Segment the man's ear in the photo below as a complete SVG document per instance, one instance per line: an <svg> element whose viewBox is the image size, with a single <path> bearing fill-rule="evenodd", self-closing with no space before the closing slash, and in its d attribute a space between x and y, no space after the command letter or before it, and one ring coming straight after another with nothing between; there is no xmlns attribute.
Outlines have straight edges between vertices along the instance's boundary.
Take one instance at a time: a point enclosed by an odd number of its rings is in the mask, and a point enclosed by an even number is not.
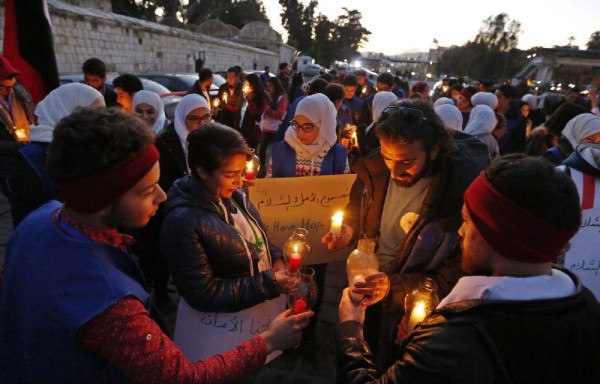
<svg viewBox="0 0 600 384"><path fill-rule="evenodd" d="M429 154L430 160L435 160L438 156L440 152L441 146L441 145L438 141L432 148Z"/></svg>
<svg viewBox="0 0 600 384"><path fill-rule="evenodd" d="M208 180L210 176L208 172L201 167L198 166L194 168L197 175L200 179L204 181Z"/></svg>

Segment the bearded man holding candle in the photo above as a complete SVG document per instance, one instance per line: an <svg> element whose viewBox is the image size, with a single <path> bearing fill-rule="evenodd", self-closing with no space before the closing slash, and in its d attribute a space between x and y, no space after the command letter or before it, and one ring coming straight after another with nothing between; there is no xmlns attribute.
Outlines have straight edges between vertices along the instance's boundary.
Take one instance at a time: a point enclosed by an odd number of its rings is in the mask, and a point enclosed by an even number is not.
<svg viewBox="0 0 600 384"><path fill-rule="evenodd" d="M478 140L461 132L447 130L430 103L418 100L401 100L385 108L375 129L381 144L380 151L359 160L352 168L358 177L351 190L350 203L346 208L341 236L325 235L323 239L330 249L341 249L351 244L362 235L376 240L380 270L391 277L391 292L383 302L369 309L366 331L369 342L377 350L379 366L386 366L394 348L394 336L388 333L403 315L404 297L426 277L430 277L437 283L440 299L448 293L461 275L458 228L461 222L460 214L464 192L473 179L490 163L487 146ZM369 288L370 278L366 275L367 282L355 285L364 289L358 294L373 295L373 288Z"/></svg>
<svg viewBox="0 0 600 384"><path fill-rule="evenodd" d="M339 383L392 382L469 383L598 383L600 377L600 306L592 294L573 273L552 265L582 223L577 190L570 178L541 159L515 154L496 159L488 169L477 177L466 191L462 211L464 222L459 231L462 241L462 268L469 276L462 277L453 289L429 316L403 339L399 359L386 371L377 369L361 331L365 312L364 307L352 304L349 287L345 289L339 308L337 376Z"/></svg>

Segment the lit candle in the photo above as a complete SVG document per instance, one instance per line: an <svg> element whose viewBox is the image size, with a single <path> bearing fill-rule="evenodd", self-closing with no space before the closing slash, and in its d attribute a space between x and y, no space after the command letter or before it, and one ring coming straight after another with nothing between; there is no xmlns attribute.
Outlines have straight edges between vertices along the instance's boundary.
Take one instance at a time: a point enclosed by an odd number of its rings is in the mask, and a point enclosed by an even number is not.
<svg viewBox="0 0 600 384"><path fill-rule="evenodd" d="M301 297L294 300L292 308L293 314L296 315L305 312L308 308L308 306L306 300L302 297Z"/></svg>
<svg viewBox="0 0 600 384"><path fill-rule="evenodd" d="M245 178L248 180L251 180L255 178L255 171L253 168L253 162L251 161L247 161L246 166L245 174Z"/></svg>
<svg viewBox="0 0 600 384"><path fill-rule="evenodd" d="M365 94L367 90L366 86L365 85L362 89L362 94Z"/></svg>
<svg viewBox="0 0 600 384"><path fill-rule="evenodd" d="M419 302L416 302L414 307L411 313L408 323L408 329L409 331L413 330L418 323L424 320L427 315L426 312L425 307L425 303L421 301L417 301Z"/></svg>
<svg viewBox="0 0 600 384"><path fill-rule="evenodd" d="M213 107L216 108L214 109L219 108L220 104L220 100L219 98L215 98L213 101Z"/></svg>
<svg viewBox="0 0 600 384"><path fill-rule="evenodd" d="M228 98L227 93L223 93L223 101L226 105L227 103Z"/></svg>
<svg viewBox="0 0 600 384"><path fill-rule="evenodd" d="M289 262L288 265L288 270L290 274L296 274L298 271L302 260L302 256L298 251L298 247L296 244L294 247L294 251L290 256Z"/></svg>
<svg viewBox="0 0 600 384"><path fill-rule="evenodd" d="M355 130L353 133L352 131L351 138L351 145L356 146L357 144L357 134Z"/></svg>
<svg viewBox="0 0 600 384"><path fill-rule="evenodd" d="M343 212L339 212L335 213L332 217L331 225L330 229L330 233L335 236L340 236L343 222Z"/></svg>
<svg viewBox="0 0 600 384"><path fill-rule="evenodd" d="M245 95L246 95L250 92L250 88L248 84L246 83L244 83L242 90L244 94Z"/></svg>

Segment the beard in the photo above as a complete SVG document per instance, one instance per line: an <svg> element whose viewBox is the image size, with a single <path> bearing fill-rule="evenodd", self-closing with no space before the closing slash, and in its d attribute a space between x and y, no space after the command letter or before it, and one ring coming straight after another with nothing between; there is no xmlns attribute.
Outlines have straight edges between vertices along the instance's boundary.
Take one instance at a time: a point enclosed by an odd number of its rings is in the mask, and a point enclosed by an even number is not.
<svg viewBox="0 0 600 384"><path fill-rule="evenodd" d="M399 180L395 178L391 179L400 187L405 188L409 188L416 184L420 180L424 177L430 173L432 160L431 161L429 152L427 152L425 165L423 167L419 172L411 176L410 174L406 173L401 174L400 177L411 177L406 181Z"/></svg>

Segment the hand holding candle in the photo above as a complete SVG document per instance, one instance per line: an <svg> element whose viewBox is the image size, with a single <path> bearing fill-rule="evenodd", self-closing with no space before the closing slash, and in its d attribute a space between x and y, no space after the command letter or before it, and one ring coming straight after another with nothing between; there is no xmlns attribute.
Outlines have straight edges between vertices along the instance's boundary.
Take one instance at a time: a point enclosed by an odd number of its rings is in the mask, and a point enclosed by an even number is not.
<svg viewBox="0 0 600 384"><path fill-rule="evenodd" d="M330 233L334 236L340 236L342 233L343 216L343 212L339 211L332 216L331 226L330 229Z"/></svg>

